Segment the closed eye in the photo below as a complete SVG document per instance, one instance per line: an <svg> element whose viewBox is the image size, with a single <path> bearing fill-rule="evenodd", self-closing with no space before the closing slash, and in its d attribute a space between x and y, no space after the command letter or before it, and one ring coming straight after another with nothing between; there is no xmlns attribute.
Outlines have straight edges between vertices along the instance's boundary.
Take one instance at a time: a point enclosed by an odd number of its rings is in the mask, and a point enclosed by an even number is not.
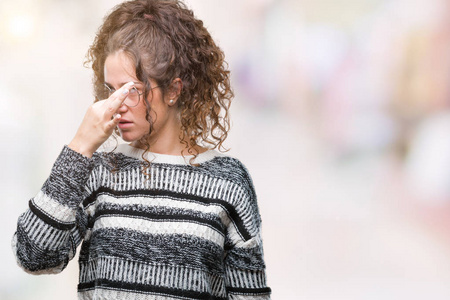
<svg viewBox="0 0 450 300"><path fill-rule="evenodd" d="M108 90L111 94L115 92L116 90L108 84L106 83L104 83L104 85Z"/></svg>

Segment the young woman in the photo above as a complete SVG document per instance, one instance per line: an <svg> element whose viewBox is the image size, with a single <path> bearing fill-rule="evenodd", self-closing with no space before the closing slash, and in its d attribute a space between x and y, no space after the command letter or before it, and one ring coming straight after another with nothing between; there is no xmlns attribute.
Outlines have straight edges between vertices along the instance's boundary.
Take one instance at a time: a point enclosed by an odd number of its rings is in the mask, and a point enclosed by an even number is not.
<svg viewBox="0 0 450 300"><path fill-rule="evenodd" d="M62 150L41 190L29 203L29 209L19 217L17 230L13 239L13 250L21 267L33 274L60 273L74 256L78 245L82 243L79 258L80 273L78 289L79 299L270 299L270 290L267 286L260 229L261 225L254 188L250 176L242 163L215 150L221 147L229 127L228 110L232 94L223 54L202 24L184 4L178 1L139 0L121 3L106 18L88 52L88 62L93 64L96 101L88 110L73 140ZM125 142L112 151L96 151L115 131Z"/></svg>

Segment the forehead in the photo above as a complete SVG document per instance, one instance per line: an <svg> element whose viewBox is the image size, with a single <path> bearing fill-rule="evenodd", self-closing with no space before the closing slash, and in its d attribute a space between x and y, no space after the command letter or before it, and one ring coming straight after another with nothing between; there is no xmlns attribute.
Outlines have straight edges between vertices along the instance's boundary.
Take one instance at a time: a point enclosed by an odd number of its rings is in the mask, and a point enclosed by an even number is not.
<svg viewBox="0 0 450 300"><path fill-rule="evenodd" d="M104 67L104 72L105 82L106 82L115 87L121 86L121 85L130 81L138 81L136 77L135 67L133 61L126 55L121 51L117 51L107 56Z"/></svg>

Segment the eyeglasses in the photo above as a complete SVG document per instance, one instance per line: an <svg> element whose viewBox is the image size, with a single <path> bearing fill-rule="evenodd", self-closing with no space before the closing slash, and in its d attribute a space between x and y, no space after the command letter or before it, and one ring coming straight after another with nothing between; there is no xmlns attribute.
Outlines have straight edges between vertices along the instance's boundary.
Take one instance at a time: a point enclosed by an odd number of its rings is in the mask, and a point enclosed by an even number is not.
<svg viewBox="0 0 450 300"><path fill-rule="evenodd" d="M136 87L132 87L129 91L129 92L126 99L125 99L123 103L129 107L134 107L138 105L142 94L144 92L140 92ZM108 91L108 97L112 95L116 90L105 83L104 85ZM150 90L151 90L160 86L154 86L156 87L151 87Z"/></svg>

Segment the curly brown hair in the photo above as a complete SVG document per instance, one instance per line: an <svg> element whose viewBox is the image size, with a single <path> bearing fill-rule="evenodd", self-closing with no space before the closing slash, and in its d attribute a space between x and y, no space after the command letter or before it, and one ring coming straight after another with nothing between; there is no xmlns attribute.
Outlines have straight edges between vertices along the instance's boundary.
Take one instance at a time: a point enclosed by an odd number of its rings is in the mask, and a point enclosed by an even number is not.
<svg viewBox="0 0 450 300"><path fill-rule="evenodd" d="M149 78L155 80L163 92L167 92L174 78L180 78L182 82L182 89L177 103L182 127L180 139L189 154L194 155L193 160L198 154L197 145L224 151L223 143L227 136L230 127L229 108L234 95L230 85L230 72L224 58L224 53L215 43L204 25L183 2L176 0L136 0L124 2L114 7L111 13L106 16L86 56L85 66L91 65L94 72L93 84L96 101L107 98L107 92L104 86L104 66L107 56L120 50L128 56L135 65L137 79L144 83L144 96L147 107L147 118L151 125L150 107L147 96L151 89ZM144 137L141 141L149 151L150 146Z"/></svg>

